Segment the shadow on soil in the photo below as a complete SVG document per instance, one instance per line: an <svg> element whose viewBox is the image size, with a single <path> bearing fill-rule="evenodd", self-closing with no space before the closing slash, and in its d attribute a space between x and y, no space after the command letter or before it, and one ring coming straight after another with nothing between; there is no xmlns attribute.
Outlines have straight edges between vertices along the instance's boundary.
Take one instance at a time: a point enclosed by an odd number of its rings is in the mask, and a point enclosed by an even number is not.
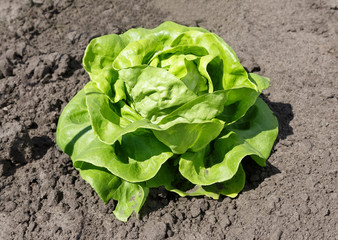
<svg viewBox="0 0 338 240"><path fill-rule="evenodd" d="M77 59L71 56L68 58L70 59L68 68L67 69L63 76L66 78L71 77L74 73L76 70L81 69L82 69L82 62L77 60Z"/></svg>
<svg viewBox="0 0 338 240"><path fill-rule="evenodd" d="M292 135L293 135L293 129L290 125L290 122L293 120L294 116L291 104L287 103L275 102L271 102L268 98L268 97L261 93L261 97L267 104L273 112L276 117L277 117L279 126L279 132L276 140L275 145L282 139L282 140L287 138L287 136Z"/></svg>
<svg viewBox="0 0 338 240"><path fill-rule="evenodd" d="M267 162L265 167L260 166L254 161L249 157L247 157L242 160L242 164L245 172L246 174L246 183L243 192L252 190L258 187L264 180L265 179L282 172L280 170L268 162Z"/></svg>
<svg viewBox="0 0 338 240"><path fill-rule="evenodd" d="M174 200L176 201L179 196L175 193L167 191L164 187L161 187L157 188L152 188L150 189L148 197L144 205L141 209L141 210L140 214L141 218L146 216L150 213L164 208L168 204L170 200Z"/></svg>
<svg viewBox="0 0 338 240"><path fill-rule="evenodd" d="M52 139L47 136L42 136L40 137L34 137L31 139L18 139L11 144L10 151L10 160L1 160L0 163L3 169L3 176L10 176L14 174L18 168L22 167L27 163L41 158L47 153L48 149L54 145Z"/></svg>
<svg viewBox="0 0 338 240"><path fill-rule="evenodd" d="M49 148L53 146L54 144L53 140L47 136L42 136L40 137L34 137L32 138L33 150L33 159L39 159L43 157L47 152Z"/></svg>

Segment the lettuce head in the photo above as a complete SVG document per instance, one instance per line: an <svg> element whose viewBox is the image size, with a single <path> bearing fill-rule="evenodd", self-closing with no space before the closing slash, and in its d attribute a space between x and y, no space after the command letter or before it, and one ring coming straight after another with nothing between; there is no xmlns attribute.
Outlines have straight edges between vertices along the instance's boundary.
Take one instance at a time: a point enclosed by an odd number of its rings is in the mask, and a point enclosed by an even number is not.
<svg viewBox="0 0 338 240"><path fill-rule="evenodd" d="M173 22L165 22L153 29L136 28L119 35L113 34L94 38L87 47L83 60L83 65L91 79L64 108L59 120L57 130L57 145L72 158L74 167L79 170L81 177L91 185L104 202L114 199L118 202L113 214L121 221L126 221L133 212L137 214L145 201L150 188L155 188L161 186L182 196L192 196L205 195L216 199L221 195L235 197L243 189L245 182L245 174L241 162L244 157L249 156L259 165L264 166L278 133L278 122L265 102L258 98L261 92L269 86L269 79L253 73L247 73L234 52L220 37L202 28L182 26Z"/></svg>

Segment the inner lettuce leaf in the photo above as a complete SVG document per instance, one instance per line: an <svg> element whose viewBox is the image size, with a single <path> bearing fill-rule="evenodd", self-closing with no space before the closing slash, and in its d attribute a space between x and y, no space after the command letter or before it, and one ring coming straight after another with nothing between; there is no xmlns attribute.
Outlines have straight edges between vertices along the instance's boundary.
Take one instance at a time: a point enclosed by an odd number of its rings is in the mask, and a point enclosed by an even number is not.
<svg viewBox="0 0 338 240"><path fill-rule="evenodd" d="M241 163L244 156L249 156L261 166L265 166L278 133L278 124L277 120L265 102L259 98L260 93L269 86L269 79L252 73L247 73L239 61L234 51L218 36L202 28L184 26L168 21L153 29L131 29L121 35L111 34L92 39L84 54L83 63L84 69L89 73L90 80L65 107L59 119L56 136L57 145L71 157L74 166L80 174L95 190L104 202L114 200L118 202L113 213L120 221L127 221L134 211L137 216L147 197L150 188L163 186L168 190L176 193L183 197L204 195L216 199L221 195L235 198L245 185L245 173Z"/></svg>

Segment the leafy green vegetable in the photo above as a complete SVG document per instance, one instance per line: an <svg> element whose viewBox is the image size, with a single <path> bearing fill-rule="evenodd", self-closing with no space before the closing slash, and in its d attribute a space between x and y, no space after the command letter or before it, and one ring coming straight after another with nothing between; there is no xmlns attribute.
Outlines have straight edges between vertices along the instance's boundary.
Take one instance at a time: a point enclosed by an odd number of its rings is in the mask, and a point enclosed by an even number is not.
<svg viewBox="0 0 338 240"><path fill-rule="evenodd" d="M201 28L187 27L171 22L166 22L154 29L132 29L120 35L112 34L93 39L87 47L83 60L84 67L89 74L91 80L69 103L64 109L59 119L57 131L57 143L62 150L71 157L75 168L79 170L80 174L95 190L105 203L112 199L119 201L113 214L122 221L126 221L133 212L137 214L145 201L150 188L162 186L182 196L192 196L205 195L216 199L221 195L235 197L243 189L245 182L245 174L240 161L246 156L251 156L259 165L264 166L278 133L278 123L268 106L257 96L269 86L269 79L255 74L248 74L241 65L235 53L220 37Z"/></svg>

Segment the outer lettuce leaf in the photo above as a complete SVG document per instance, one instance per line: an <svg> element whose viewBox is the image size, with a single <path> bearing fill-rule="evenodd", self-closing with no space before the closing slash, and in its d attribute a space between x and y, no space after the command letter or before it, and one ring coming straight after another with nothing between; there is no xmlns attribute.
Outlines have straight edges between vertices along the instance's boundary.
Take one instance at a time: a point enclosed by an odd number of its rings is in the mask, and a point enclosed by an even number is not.
<svg viewBox="0 0 338 240"><path fill-rule="evenodd" d="M131 176L131 180L135 182L141 182L153 177L161 167L162 163L166 161L173 154L153 136L148 133L140 133L136 136L132 135L127 135L118 146L119 153L116 155L116 145L107 145L98 140L94 134L90 124L88 112L86 108L85 93L82 89L70 102L65 108L60 117L57 130L57 143L61 149L71 157L75 168L79 170L81 175L95 190L105 203L112 199L119 201L115 211L116 217L122 221L126 221L134 210L137 214L144 202L148 192L148 189L139 184L134 184L126 181L111 173L119 170L119 163L122 171L126 171L122 176ZM131 163L127 167L123 166L125 159ZM145 139L150 141L150 145L145 145Z"/></svg>
<svg viewBox="0 0 338 240"><path fill-rule="evenodd" d="M132 212L136 212L136 217L138 217L138 213L143 205L147 197L150 189L139 184L135 184L124 181L114 193L113 197L118 201L118 204L113 212L118 219L122 221L126 222L132 213Z"/></svg>
<svg viewBox="0 0 338 240"><path fill-rule="evenodd" d="M150 131L138 131L131 134L124 135L122 138L121 143L117 142L115 145L115 153L117 158L110 159L110 164L111 168L109 170L116 175L130 182L139 182L147 180L153 177L158 171L163 163L169 159L174 154L166 146L156 139Z"/></svg>
<svg viewBox="0 0 338 240"><path fill-rule="evenodd" d="M125 94L120 90L121 86L114 90L113 86L117 79L117 72L112 68L112 64L114 60L125 47L126 45L120 36L113 34L108 35L93 39L87 47L83 60L83 65L85 69L89 74L92 81L96 83L99 89L112 99L116 96L117 100L125 98Z"/></svg>
<svg viewBox="0 0 338 240"><path fill-rule="evenodd" d="M143 28L131 29L124 33L120 35L122 39L123 39L125 43L129 43L144 38L152 38L156 37L167 46L169 46L173 40L183 32L194 30L202 32L208 32L208 31L202 28L196 27L187 27L170 21L166 21L157 27L153 29L145 29Z"/></svg>
<svg viewBox="0 0 338 240"><path fill-rule="evenodd" d="M113 213L118 220L126 222L132 213L135 212L137 217L140 210L146 199L149 192L149 189L138 184L135 184L124 181L110 173L110 172L103 168L100 168L90 164L83 162L78 162L74 165L79 171L82 178L88 182L94 189L103 201L106 203L111 199L117 200L118 203Z"/></svg>
<svg viewBox="0 0 338 240"><path fill-rule="evenodd" d="M230 179L226 181L214 184L208 186L196 185L189 182L181 175L176 167L172 163L172 161L167 161L161 168L157 175L153 178L147 181L146 184L147 187L152 188L156 187L163 186L168 190L176 193L183 197L188 196L199 196L204 195L210 197L214 199L218 199L220 195L228 196L233 198L237 196L240 191L244 188L245 182L245 173L240 163L238 170L234 176Z"/></svg>
<svg viewBox="0 0 338 240"><path fill-rule="evenodd" d="M255 89L255 85L248 80L247 74L245 70L239 61L235 53L224 41L220 41L216 34L210 33L204 33L197 31L191 30L183 33L179 36L171 43L171 47L182 45L188 45L199 46L203 47L207 50L209 55L218 56L222 59L223 64L223 68L222 89L228 89L240 87L244 87L251 88ZM214 90L220 90L219 88Z"/></svg>
<svg viewBox="0 0 338 240"><path fill-rule="evenodd" d="M260 166L265 166L266 161L269 156L275 140L276 140L278 133L278 123L277 119L267 105L262 99L258 98L254 106L247 112L246 116L239 120L235 123L227 127L231 131L235 132L237 135L242 137L249 145L257 150L261 154L250 155Z"/></svg>
<svg viewBox="0 0 338 240"><path fill-rule="evenodd" d="M277 120L263 100L257 99L256 103L242 119L235 124L226 127L222 134L209 146L198 152L187 152L182 155L179 162L179 169L181 174L192 183L199 185L210 185L218 182L222 182L231 179L237 171L241 161L246 156L252 156L257 163L263 166L270 153L273 143L277 136L278 132L278 125Z"/></svg>
<svg viewBox="0 0 338 240"><path fill-rule="evenodd" d="M250 107L255 103L257 98L262 91L264 89L268 88L270 80L266 78L253 73L249 74L249 78L251 82L255 83L256 90L251 89L246 87L233 89L229 90L227 102L225 103L224 110L221 114L216 117L226 122L226 126L227 125L231 124L243 117ZM245 96L245 98L242 97Z"/></svg>
<svg viewBox="0 0 338 240"><path fill-rule="evenodd" d="M119 54L126 46L126 44L119 35L114 34L110 34L93 39L87 47L83 60L83 64L85 69L88 73L99 73L103 69L110 68L114 60Z"/></svg>
<svg viewBox="0 0 338 240"><path fill-rule="evenodd" d="M88 131L82 138L77 141L79 143L74 145L76 155L72 155L73 162L81 161L105 168L115 175L130 182L141 182L152 178L157 172L165 161L173 155L166 146L160 142L149 132L138 132L131 134L124 135L121 142L117 142L113 145L110 145L103 143L96 138L92 131ZM77 149L81 147L82 151Z"/></svg>
<svg viewBox="0 0 338 240"><path fill-rule="evenodd" d="M84 162L77 162L73 165L75 166L77 170L79 170L81 177L91 185L95 190L101 199L106 203L111 199L113 199L113 197L116 191L119 187L121 185L122 181L121 179L113 175L108 171L104 168L101 168L91 164Z"/></svg>
<svg viewBox="0 0 338 240"><path fill-rule="evenodd" d="M67 145L63 148L63 144L58 142L59 146L68 154L70 155L74 163L78 161L89 163L99 167L105 168L115 175L130 182L141 182L152 178L157 172L165 161L170 158L173 154L166 146L156 139L150 131L139 131L124 135L119 142L112 145L101 142L95 135L88 121L88 112L86 112L85 94L81 90L80 93L72 99L63 112L69 111L73 114L67 115L61 115L59 123L59 129L68 128L74 131L74 137L70 136ZM75 122L73 115L77 116L77 112L83 115ZM88 122L83 126L82 121Z"/></svg>
<svg viewBox="0 0 338 240"><path fill-rule="evenodd" d="M217 118L223 121L228 125L233 123L245 115L245 114L248 110L256 101L256 100L260 93L255 90L248 88L240 88L236 89L231 89L227 91L228 95L227 96L227 101L224 106L223 111L223 112L218 115ZM245 96L245 98L242 97Z"/></svg>
<svg viewBox="0 0 338 240"><path fill-rule="evenodd" d="M249 80L254 83L257 87L260 93L263 90L268 88L269 87L270 79L259 75L254 73L249 73L248 76Z"/></svg>
<svg viewBox="0 0 338 240"><path fill-rule="evenodd" d="M243 168L241 164L240 164L238 169L234 176L230 179L223 182L218 183L207 186L202 186L205 191L210 192L219 193L218 194L234 198L238 195L239 192L241 192L245 185L245 173Z"/></svg>
<svg viewBox="0 0 338 240"><path fill-rule="evenodd" d="M79 139L86 133L91 130L90 119L87 109L85 99L85 93L82 88L72 99L63 110L61 115L58 121L56 136L56 141L61 150L70 156L74 155L74 146Z"/></svg>

